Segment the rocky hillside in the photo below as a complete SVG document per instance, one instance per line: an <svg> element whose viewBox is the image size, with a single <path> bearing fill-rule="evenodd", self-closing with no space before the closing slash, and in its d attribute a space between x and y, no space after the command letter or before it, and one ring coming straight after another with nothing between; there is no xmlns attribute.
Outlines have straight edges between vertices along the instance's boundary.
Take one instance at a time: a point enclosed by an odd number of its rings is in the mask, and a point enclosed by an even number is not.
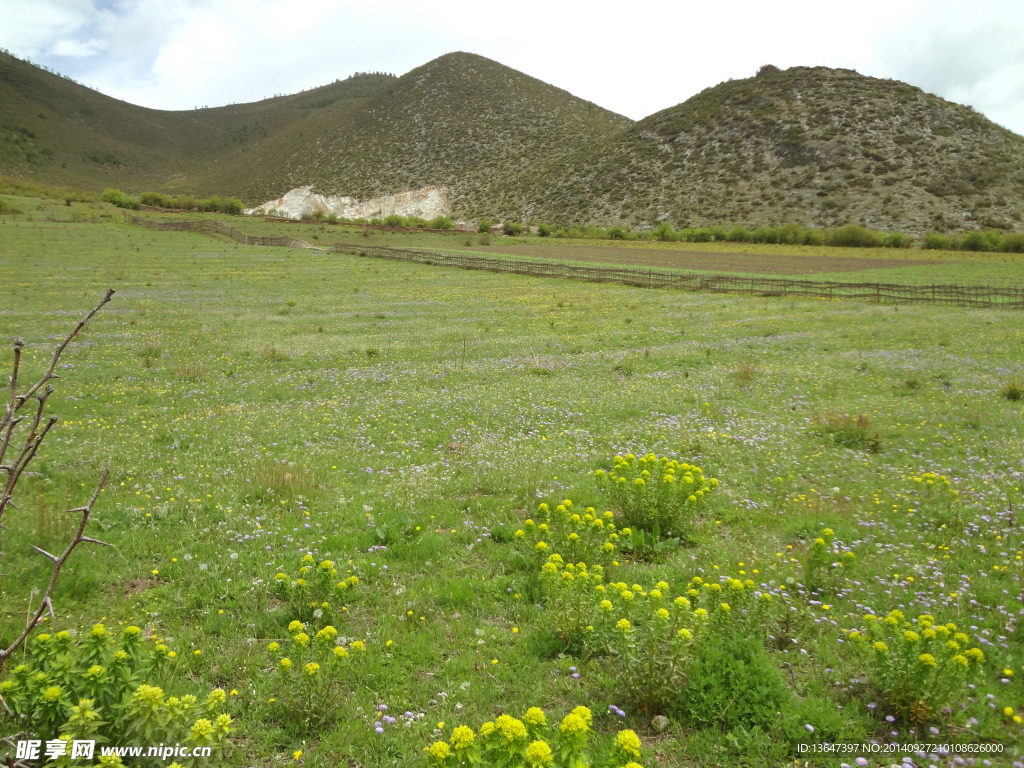
<svg viewBox="0 0 1024 768"><path fill-rule="evenodd" d="M913 232L935 228L1020 227L1024 211L1024 138L1001 128L969 108L949 102L901 82L864 77L852 71L821 68L794 68L721 84L639 122L615 136L583 147L553 166L524 173L509 185L502 209L545 221L645 225L668 221L676 225L739 224L754 226L792 222L815 226L834 226L848 223Z"/></svg>

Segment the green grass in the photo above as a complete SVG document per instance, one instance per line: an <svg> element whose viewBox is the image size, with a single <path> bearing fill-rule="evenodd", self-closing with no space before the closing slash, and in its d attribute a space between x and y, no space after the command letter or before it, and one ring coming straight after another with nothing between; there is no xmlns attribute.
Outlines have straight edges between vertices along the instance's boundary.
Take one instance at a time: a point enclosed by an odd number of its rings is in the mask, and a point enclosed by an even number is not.
<svg viewBox="0 0 1024 768"><path fill-rule="evenodd" d="M301 748L305 765L425 765L424 747L453 728L542 705L554 719L580 703L592 707L597 731L633 727L643 738L651 766L788 765L797 757L791 727L813 723L821 736L859 740L900 730L900 741L997 740L1020 757L1021 729L1001 712L1024 706L1021 600L1021 404L1000 394L1008 381L1021 378L1019 312L829 302L723 297L442 269L305 250L246 247L197 234L153 232L98 218L106 208L81 208L94 223L49 222L44 204L32 217L0 218L0 339L26 338L26 374L40 371L55 341L111 286L116 299L69 349L51 406L62 419L20 490L22 514L11 518L3 587L1 640L13 635L46 562L26 549L67 531L59 510L83 500L109 457L114 469L90 527L115 547L75 554L54 596L61 629L130 621L159 633L178 653L178 671L188 684L231 688L239 737L226 765L280 765ZM787 686L783 713L765 727L726 730L674 712L664 734L616 692L616 660L573 656L556 636L534 577L536 562L511 535L542 501L604 506L589 472L625 452L669 454L699 464L722 485L695 523L692 543L652 562L621 563L616 579L684 589L692 576L751 578L788 610L751 631ZM295 612L274 595L275 572L294 574L307 551L359 576L361 583L334 621L341 635L369 645L325 731L303 738L267 699L281 696L265 646L284 639ZM938 718L939 737L882 721L883 700L864 681L864 664L842 632L860 626L866 609L881 613L902 606L908 617L927 612L965 628L986 655L977 690L962 689L953 712ZM827 525L856 560L823 580L821 595L801 589L810 543ZM857 424L862 413L881 441L877 452L835 437L823 424ZM928 472L946 475L961 495L954 505L939 504L914 478ZM374 732L380 705L424 717ZM401 242L446 242L418 235Z"/></svg>

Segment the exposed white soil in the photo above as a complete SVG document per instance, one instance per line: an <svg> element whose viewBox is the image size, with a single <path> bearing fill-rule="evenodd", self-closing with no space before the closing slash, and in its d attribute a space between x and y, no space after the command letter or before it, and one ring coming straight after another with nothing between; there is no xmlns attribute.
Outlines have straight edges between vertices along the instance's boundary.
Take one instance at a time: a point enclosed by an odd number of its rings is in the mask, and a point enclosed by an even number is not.
<svg viewBox="0 0 1024 768"><path fill-rule="evenodd" d="M392 214L404 216L415 215L429 220L437 216L450 214L451 206L447 190L443 187L432 186L361 200L352 197L319 194L312 191L312 186L303 186L289 191L279 198L245 210L246 215L261 211L267 214L296 219L305 218L319 211L326 215L334 215L345 218L382 218Z"/></svg>

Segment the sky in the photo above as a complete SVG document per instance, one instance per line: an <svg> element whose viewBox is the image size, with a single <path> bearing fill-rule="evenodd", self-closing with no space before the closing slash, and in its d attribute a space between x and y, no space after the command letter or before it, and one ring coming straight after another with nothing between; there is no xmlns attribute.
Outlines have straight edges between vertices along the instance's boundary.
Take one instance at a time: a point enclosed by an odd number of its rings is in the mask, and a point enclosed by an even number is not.
<svg viewBox="0 0 1024 768"><path fill-rule="evenodd" d="M958 103L970 105L999 124L1024 136L1024 7L1019 0L771 0L580 2L523 0L510 4L453 0L437 5L397 0L384 4L338 0L247 0L0 0L0 46L111 96L155 109L183 109L247 102L315 87L359 72L382 71L400 75L448 52L465 51L485 56L636 120L656 112L726 80L752 76L762 64L843 67L871 76L901 80Z"/></svg>

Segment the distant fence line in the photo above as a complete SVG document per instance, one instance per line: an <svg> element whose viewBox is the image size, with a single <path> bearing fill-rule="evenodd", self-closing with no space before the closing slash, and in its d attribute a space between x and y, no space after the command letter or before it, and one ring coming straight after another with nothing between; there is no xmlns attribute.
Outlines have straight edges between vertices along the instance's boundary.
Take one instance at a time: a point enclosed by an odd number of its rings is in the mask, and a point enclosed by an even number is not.
<svg viewBox="0 0 1024 768"><path fill-rule="evenodd" d="M1024 309L1024 283L997 285L924 284L911 285L873 282L819 281L757 276L751 277L732 275L659 270L622 266L579 265L553 261L519 259L501 256L484 256L462 252L396 248L363 244L336 243L327 250L361 256L456 268L591 282L612 283L648 288L663 288L720 293L737 293L777 297L844 299L879 302L941 304L974 307ZM226 236L246 245L304 248L317 247L299 239L248 235L219 222L206 220L178 221L155 221L138 217L125 216L130 223L156 230L196 231Z"/></svg>

